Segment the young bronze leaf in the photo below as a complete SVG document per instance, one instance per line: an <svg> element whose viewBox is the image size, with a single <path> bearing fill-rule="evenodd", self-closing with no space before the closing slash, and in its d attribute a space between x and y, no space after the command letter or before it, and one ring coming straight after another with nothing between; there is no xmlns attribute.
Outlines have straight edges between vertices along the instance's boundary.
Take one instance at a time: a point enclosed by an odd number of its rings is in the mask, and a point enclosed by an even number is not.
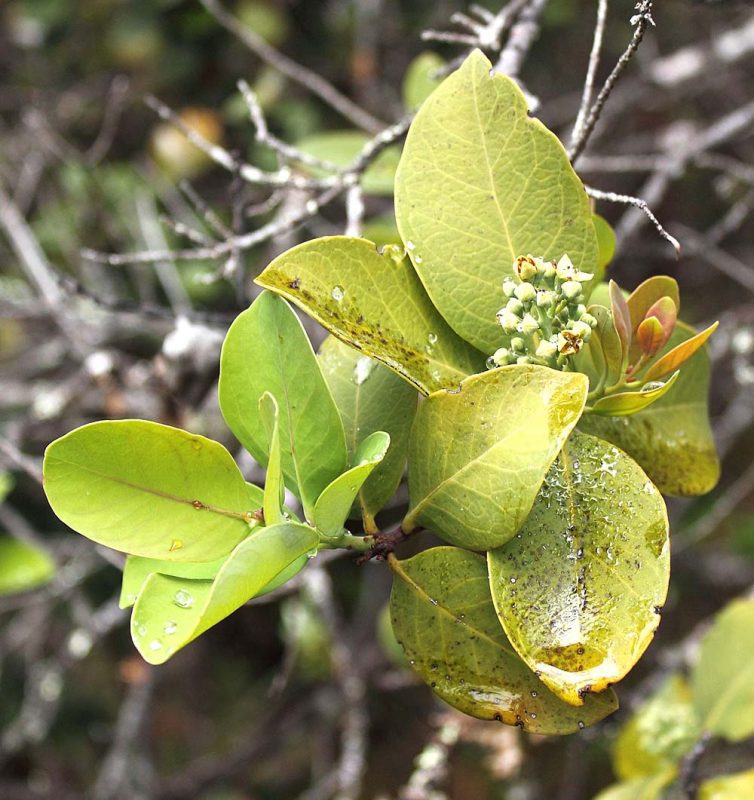
<svg viewBox="0 0 754 800"><path fill-rule="evenodd" d="M526 101L516 82L501 74L491 75L491 63L477 50L422 105L407 136L396 179L396 216L400 233L429 296L453 329L480 350L490 354L500 347L500 332L495 316L500 304L498 291L503 277L512 274L514 258L527 254L552 259L567 253L578 270L595 274L595 284L600 278L597 239L588 197L559 140L536 119L529 116Z"/></svg>
<svg viewBox="0 0 754 800"><path fill-rule="evenodd" d="M52 509L64 523L94 541L120 551L151 558L178 561L212 561L228 553L249 534L248 518L255 509L251 502L246 482L228 451L217 442L164 425L140 420L94 422L77 429L52 443L46 450L44 464L45 490Z"/></svg>
<svg viewBox="0 0 754 800"><path fill-rule="evenodd" d="M583 707L575 708L556 697L519 658L507 640L496 616L490 595L486 565L482 556L455 547L436 547L404 561L390 560L394 578L390 607L393 630L411 665L440 698L461 711L478 718L518 725L528 732L546 734L566 734L597 722L617 709L617 699L611 690L587 697Z"/></svg>
<svg viewBox="0 0 754 800"><path fill-rule="evenodd" d="M610 307L613 320L613 324L621 342L624 357L627 357L630 347L632 336L632 326L630 312L626 299L622 291L616 282L611 279L609 286Z"/></svg>
<svg viewBox="0 0 754 800"><path fill-rule="evenodd" d="M296 568L307 554L316 551L319 538L313 529L297 523L283 523L257 531L234 550L213 580L192 580L171 575L154 574L149 577L140 592L132 613L131 631L133 641L143 658L150 664L162 664L181 648L264 590L280 575Z"/></svg>
<svg viewBox="0 0 754 800"><path fill-rule="evenodd" d="M657 301L664 297L668 297L672 300L676 310L676 315L680 309L680 295L677 282L669 276L653 276L640 284L629 296L627 300L631 322L632 332L636 332L639 325L645 318L648 312Z"/></svg>
<svg viewBox="0 0 754 800"><path fill-rule="evenodd" d="M412 432L409 448L409 484L410 508L404 524L405 529L421 526L430 528L450 543L473 549L488 549L502 545L516 533L528 514L550 465L582 413L588 386L586 376L532 365L513 365L489 371L464 380L457 392L444 391L433 394L421 404Z"/></svg>
<svg viewBox="0 0 754 800"><path fill-rule="evenodd" d="M374 517L393 495L401 480L406 462L409 434L416 413L418 396L417 390L385 366L343 343L332 335L323 342L319 352L321 366L343 420L350 464L361 442L371 434L381 430L390 435L390 446L383 460L374 470L359 490L357 501L366 525L374 531Z"/></svg>
<svg viewBox="0 0 754 800"><path fill-rule="evenodd" d="M718 326L720 322L715 322L703 331L688 339L675 347L650 366L643 379L650 381L661 379L681 366L693 356L706 342Z"/></svg>
<svg viewBox="0 0 754 800"><path fill-rule="evenodd" d="M274 397L279 408L279 428L283 472L287 486L301 499L306 517L311 518L315 501L325 486L342 472L346 464L346 451L343 427L338 411L305 332L295 313L283 299L265 291L231 325L222 349L219 389L220 406L227 424L242 444L262 465L267 466L269 451L268 433L258 408L259 398L267 391Z"/></svg>
<svg viewBox="0 0 754 800"><path fill-rule="evenodd" d="M720 467L709 423L707 398L709 387L710 366L707 352L702 347L684 365L677 380L667 394L648 408L628 417L613 418L592 414L585 414L579 425L581 429L613 442L636 460L663 494L688 496L707 493L718 482ZM666 348L670 349L692 337L695 333L692 328L679 322Z"/></svg>
<svg viewBox="0 0 754 800"><path fill-rule="evenodd" d="M602 440L576 432L569 438L547 476L531 513L517 536L505 545L488 553L491 589L497 613L511 643L522 658L561 699L578 706L589 691L599 692L621 679L633 667L650 642L659 623L659 612L667 593L670 566L667 512L662 497L637 464L617 448Z"/></svg>
<svg viewBox="0 0 754 800"><path fill-rule="evenodd" d="M484 369L485 357L454 333L434 307L408 260L387 246L382 254L368 240L345 237L325 237L299 245L276 258L256 280L261 285L288 298L340 339L366 354L384 363L425 395L442 388L455 388L464 377Z"/></svg>

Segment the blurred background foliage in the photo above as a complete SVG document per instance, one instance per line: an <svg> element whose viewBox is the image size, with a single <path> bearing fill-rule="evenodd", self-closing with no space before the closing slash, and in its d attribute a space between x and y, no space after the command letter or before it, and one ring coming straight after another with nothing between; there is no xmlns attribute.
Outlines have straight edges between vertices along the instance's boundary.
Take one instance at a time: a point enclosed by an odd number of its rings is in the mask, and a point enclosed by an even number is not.
<svg viewBox="0 0 754 800"><path fill-rule="evenodd" d="M62 284L84 327L97 331L97 347L76 351L33 290L10 243L0 234L0 426L4 440L0 533L0 571L0 798L193 798L226 800L328 797L327 780L339 756L342 715L348 708L328 622L306 588L237 613L158 670L149 669L133 651L124 614L117 610L118 564L56 524L34 475L45 444L76 425L98 418L142 417L188 427L234 446L216 408L217 351L227 324L248 302L250 280L277 252L304 238L343 230L343 204L326 208L299 230L244 252L243 270L227 281L212 261L177 261L161 272L151 266L105 267L81 257L82 247L116 253L185 243L173 229L151 225L161 212L181 220L188 208L175 183L186 178L228 228L253 228L274 217L274 208L239 219L239 210L270 198L228 176L142 102L153 93L207 137L255 166L275 168L275 154L257 142L235 83L249 81L276 136L326 160L347 165L367 136L311 94L256 58L194 0L8 0L0 6L0 183L27 220L46 257L71 284ZM676 548L671 593L657 640L619 691L624 709L595 729L558 741L459 718L440 706L408 673L383 616L390 578L380 564L330 563L338 615L367 684L368 751L363 798L393 797L409 779L419 753L425 767L447 755L446 796L460 800L582 800L616 780L611 756L614 747L619 779L642 774L625 765L627 734L618 735L635 709L694 661L703 622L751 587L754 576L754 473L751 468L754 370L754 280L740 273L752 265L752 136L747 130L714 150L717 161L688 157L673 170L583 168L584 179L603 188L645 196L653 176L670 174L652 209L688 247L677 263L664 242L622 207L599 206L620 235L612 275L629 289L653 273L666 272L679 279L687 321L724 320L714 345L713 413L726 464L721 488L709 497L671 504ZM613 99L593 150L608 155L652 154L667 159L725 116L753 102L754 34L750 5L665 0L656 10L657 25ZM433 84L431 70L459 53L456 46L421 42L423 29L446 28L451 14L466 7L450 0L239 0L228 7L267 42L326 78L381 120L394 121L416 106ZM566 138L578 104L594 23L595 3L550 0L522 76L544 122ZM396 241L390 192L398 149L384 153L367 178L365 234L379 242ZM701 774L741 771L754 765L751 740L715 749L700 765ZM614 1L606 36L606 65L613 64L629 39L632 1ZM710 59L687 79L667 59L684 51ZM196 338L177 352L168 344L190 317ZM740 38L713 59L716 43L738 30Z"/></svg>

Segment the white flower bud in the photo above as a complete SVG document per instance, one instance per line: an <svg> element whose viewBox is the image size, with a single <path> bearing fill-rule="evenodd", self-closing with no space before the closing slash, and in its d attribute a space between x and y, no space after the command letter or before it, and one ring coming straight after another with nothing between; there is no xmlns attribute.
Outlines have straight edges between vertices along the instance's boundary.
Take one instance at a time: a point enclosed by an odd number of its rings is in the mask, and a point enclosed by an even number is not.
<svg viewBox="0 0 754 800"><path fill-rule="evenodd" d="M520 300L513 296L507 303L504 309L509 312L517 315L521 315L524 311L524 307Z"/></svg>
<svg viewBox="0 0 754 800"><path fill-rule="evenodd" d="M506 333L513 333L517 332L520 320L516 315L506 310L501 313L498 318L501 326Z"/></svg>
<svg viewBox="0 0 754 800"><path fill-rule="evenodd" d="M515 287L515 295L520 301L529 302L535 299L536 295L536 290L532 284L524 282Z"/></svg>
<svg viewBox="0 0 754 800"><path fill-rule="evenodd" d="M562 284L561 291L564 296L570 300L573 300L580 296L582 292L582 285L576 281L569 280Z"/></svg>
<svg viewBox="0 0 754 800"><path fill-rule="evenodd" d="M578 304L575 314L576 318L581 319L586 312L586 306L583 304Z"/></svg>
<svg viewBox="0 0 754 800"><path fill-rule="evenodd" d="M496 350L492 357L492 361L498 366L505 366L509 364L513 361L514 357L508 349L503 347Z"/></svg>
<svg viewBox="0 0 754 800"><path fill-rule="evenodd" d="M551 359L557 355L558 349L556 344L547 340L543 340L538 346L536 350L536 354L539 358L546 359Z"/></svg>
<svg viewBox="0 0 754 800"><path fill-rule="evenodd" d="M581 316L580 321L590 326L590 328L595 328L597 324L597 319L590 314L586 313Z"/></svg>
<svg viewBox="0 0 754 800"><path fill-rule="evenodd" d="M530 357L523 355L525 356L521 356L517 357L516 362L519 365L526 365L531 363L531 361Z"/></svg>
<svg viewBox="0 0 754 800"><path fill-rule="evenodd" d="M571 323L569 327L574 334L585 340L589 338L591 334L591 326L580 320Z"/></svg>
<svg viewBox="0 0 754 800"><path fill-rule="evenodd" d="M525 343L523 339L519 337L511 338L511 349L515 352L523 352L525 349Z"/></svg>
<svg viewBox="0 0 754 800"><path fill-rule="evenodd" d="M563 255L557 263L556 269L556 273L558 277L565 281L571 280L576 277L576 270L571 260L567 255Z"/></svg>
<svg viewBox="0 0 754 800"><path fill-rule="evenodd" d="M549 308L554 304L556 296L554 292L547 290L538 290L536 298L536 303L539 308Z"/></svg>
<svg viewBox="0 0 754 800"><path fill-rule="evenodd" d="M522 319L520 328L522 332L526 334L530 334L540 329L539 323L530 313L526 313Z"/></svg>
<svg viewBox="0 0 754 800"><path fill-rule="evenodd" d="M517 285L515 281L510 277L506 277L502 283L502 291L506 297L513 297Z"/></svg>

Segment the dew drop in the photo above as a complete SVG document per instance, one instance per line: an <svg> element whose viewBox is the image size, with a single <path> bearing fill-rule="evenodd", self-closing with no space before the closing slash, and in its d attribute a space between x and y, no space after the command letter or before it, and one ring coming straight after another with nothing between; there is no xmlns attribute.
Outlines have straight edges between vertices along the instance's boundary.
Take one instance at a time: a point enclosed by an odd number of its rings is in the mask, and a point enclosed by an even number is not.
<svg viewBox="0 0 754 800"><path fill-rule="evenodd" d="M493 369L497 367L497 365L493 357L491 356L486 359L486 365L487 369Z"/></svg>
<svg viewBox="0 0 754 800"><path fill-rule="evenodd" d="M163 632L167 635L171 635L176 633L178 627L176 623L171 620L165 622L163 628Z"/></svg>
<svg viewBox="0 0 754 800"><path fill-rule="evenodd" d="M376 365L375 361L368 357L364 356L359 358L357 361L353 371L353 383L358 386L362 385L369 377Z"/></svg>
<svg viewBox="0 0 754 800"><path fill-rule="evenodd" d="M181 608L190 608L194 603L194 598L189 592L183 589L179 589L174 596L174 603Z"/></svg>
<svg viewBox="0 0 754 800"><path fill-rule="evenodd" d="M405 243L405 246L408 251L412 251L415 250L415 244L411 241L410 240Z"/></svg>
<svg viewBox="0 0 754 800"><path fill-rule="evenodd" d="M149 649L153 651L156 651L162 648L162 643L160 640L157 639L153 640L149 643Z"/></svg>
<svg viewBox="0 0 754 800"><path fill-rule="evenodd" d="M511 576L510 578L510 582L511 584L515 584L517 582L517 578L515 576Z"/></svg>
<svg viewBox="0 0 754 800"><path fill-rule="evenodd" d="M337 285L331 290L331 295L332 299L338 302L342 301L344 297L345 293L343 287Z"/></svg>
<svg viewBox="0 0 754 800"><path fill-rule="evenodd" d="M414 257L414 262L417 264L421 264L423 260L421 256L417 254L415 254Z"/></svg>
<svg viewBox="0 0 754 800"><path fill-rule="evenodd" d="M646 393L654 391L662 388L665 384L660 381L650 381L641 387L640 393Z"/></svg>

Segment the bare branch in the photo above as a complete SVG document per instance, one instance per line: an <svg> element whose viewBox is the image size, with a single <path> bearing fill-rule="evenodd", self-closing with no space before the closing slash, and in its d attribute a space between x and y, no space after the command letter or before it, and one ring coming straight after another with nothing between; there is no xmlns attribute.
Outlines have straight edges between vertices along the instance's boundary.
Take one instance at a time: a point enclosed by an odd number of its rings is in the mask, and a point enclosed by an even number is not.
<svg viewBox="0 0 754 800"><path fill-rule="evenodd" d="M599 66L600 58L607 18L608 6L608 0L598 0L598 8L592 47L590 54L587 72L583 89L582 98L572 133L571 140L571 148L580 139L587 115L592 102L596 73Z"/></svg>

